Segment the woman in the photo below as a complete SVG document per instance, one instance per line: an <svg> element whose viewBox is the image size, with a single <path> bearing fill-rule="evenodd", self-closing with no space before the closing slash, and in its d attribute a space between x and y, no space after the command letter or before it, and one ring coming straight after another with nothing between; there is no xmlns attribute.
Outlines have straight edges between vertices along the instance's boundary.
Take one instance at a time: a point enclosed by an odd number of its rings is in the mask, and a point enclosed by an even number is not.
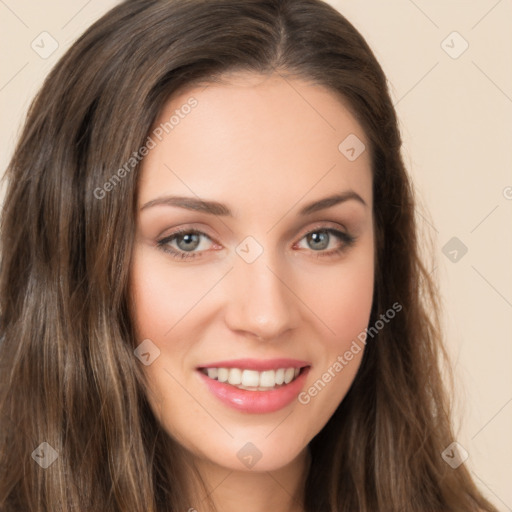
<svg viewBox="0 0 512 512"><path fill-rule="evenodd" d="M384 74L364 39L338 12L319 0L180 1L128 0L108 13L78 40L55 67L34 102L7 174L8 186L2 217L0 499L2 510L103 510L134 511L223 510L356 511L495 511L479 493L463 464L447 464L445 455L458 458L437 358L443 354L438 328L435 289L418 256L411 186L400 155L401 141Z"/></svg>

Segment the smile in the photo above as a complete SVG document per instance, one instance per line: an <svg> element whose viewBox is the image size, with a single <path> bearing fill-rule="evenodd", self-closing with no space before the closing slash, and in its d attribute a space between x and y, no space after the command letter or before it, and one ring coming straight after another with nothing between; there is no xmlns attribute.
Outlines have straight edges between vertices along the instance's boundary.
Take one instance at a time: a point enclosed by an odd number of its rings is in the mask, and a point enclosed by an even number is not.
<svg viewBox="0 0 512 512"><path fill-rule="evenodd" d="M300 373L301 369L292 367L261 371L237 368L212 367L214 368L205 368L200 370L211 379L234 386L240 389L255 391L267 391L290 383L297 378Z"/></svg>
<svg viewBox="0 0 512 512"><path fill-rule="evenodd" d="M238 359L240 360L218 362L199 367L196 373L205 385L207 390L223 404L242 412L259 414L275 412L289 405L294 401L305 386L306 378L311 366L308 362L290 359L261 360L247 359Z"/></svg>

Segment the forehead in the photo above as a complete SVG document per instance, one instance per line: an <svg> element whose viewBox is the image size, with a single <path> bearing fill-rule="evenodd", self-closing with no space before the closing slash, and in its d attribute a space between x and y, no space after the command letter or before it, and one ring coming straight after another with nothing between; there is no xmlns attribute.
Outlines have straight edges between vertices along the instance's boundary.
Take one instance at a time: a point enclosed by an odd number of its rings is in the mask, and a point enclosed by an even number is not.
<svg viewBox="0 0 512 512"><path fill-rule="evenodd" d="M327 88L301 79L286 77L276 74L265 76L238 73L223 77L223 81L186 89L173 96L162 110L150 134L155 146L143 160L139 202L149 201L164 193L195 195L225 199L226 194L249 202L267 197L280 198L285 202L298 201L307 191L333 192L339 189L355 189L371 203L371 168L369 152L361 149L369 145L363 129L340 98ZM361 154L355 159L347 158L346 140Z"/></svg>

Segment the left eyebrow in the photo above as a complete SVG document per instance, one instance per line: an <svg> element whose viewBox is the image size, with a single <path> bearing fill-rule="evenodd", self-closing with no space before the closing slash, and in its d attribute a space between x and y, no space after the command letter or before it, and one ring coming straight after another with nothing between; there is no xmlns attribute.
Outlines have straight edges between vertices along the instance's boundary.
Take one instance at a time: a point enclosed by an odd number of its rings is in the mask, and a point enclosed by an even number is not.
<svg viewBox="0 0 512 512"><path fill-rule="evenodd" d="M300 215L307 215L333 206L350 200L355 200L359 202L365 206L367 205L360 195L353 191L347 191L340 194L336 194L308 204L302 208L299 212Z"/></svg>

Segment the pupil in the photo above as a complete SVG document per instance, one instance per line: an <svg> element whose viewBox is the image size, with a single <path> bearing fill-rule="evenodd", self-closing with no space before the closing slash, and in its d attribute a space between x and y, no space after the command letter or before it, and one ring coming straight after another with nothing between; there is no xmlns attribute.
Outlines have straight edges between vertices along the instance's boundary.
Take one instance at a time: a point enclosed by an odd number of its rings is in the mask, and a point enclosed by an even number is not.
<svg viewBox="0 0 512 512"><path fill-rule="evenodd" d="M196 249L199 244L199 235L190 233L192 234L187 234L183 235L178 239L177 244L180 249L186 251L190 251Z"/></svg>
<svg viewBox="0 0 512 512"><path fill-rule="evenodd" d="M320 232L315 232L308 235L308 242L311 248L320 250L327 248L329 241L329 236L327 232L323 231L318 231Z"/></svg>

